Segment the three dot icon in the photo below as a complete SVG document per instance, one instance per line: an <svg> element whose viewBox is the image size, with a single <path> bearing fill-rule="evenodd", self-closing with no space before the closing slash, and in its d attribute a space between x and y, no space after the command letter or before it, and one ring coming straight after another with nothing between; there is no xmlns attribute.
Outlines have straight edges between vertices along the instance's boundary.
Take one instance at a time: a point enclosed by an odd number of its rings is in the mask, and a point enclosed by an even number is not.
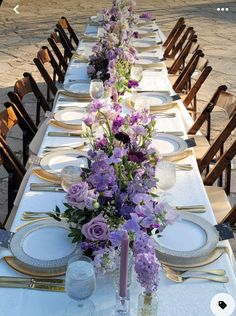
<svg viewBox="0 0 236 316"><path fill-rule="evenodd" d="M229 8L217 8L217 11L229 11Z"/></svg>

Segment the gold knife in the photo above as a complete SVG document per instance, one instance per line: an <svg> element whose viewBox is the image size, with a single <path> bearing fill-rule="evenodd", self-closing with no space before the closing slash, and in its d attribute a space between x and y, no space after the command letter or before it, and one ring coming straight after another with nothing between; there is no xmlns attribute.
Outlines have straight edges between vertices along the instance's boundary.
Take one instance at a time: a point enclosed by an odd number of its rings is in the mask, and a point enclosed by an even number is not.
<svg viewBox="0 0 236 316"><path fill-rule="evenodd" d="M6 283L10 282L21 283L28 283L26 284L33 283L41 283L52 284L57 284L61 286L64 285L64 281L63 279L53 278L36 278L38 277L30 278L18 277L4 276L0 276L0 283Z"/></svg>
<svg viewBox="0 0 236 316"><path fill-rule="evenodd" d="M20 288L38 290L47 291L51 291L64 292L65 290L64 286L62 285L43 284L28 283L12 282L0 282L0 287L5 288Z"/></svg>
<svg viewBox="0 0 236 316"><path fill-rule="evenodd" d="M51 187L53 186L49 187L51 186L46 187L42 186L40 187L30 187L30 191L39 191L52 192L65 193L65 191L60 187Z"/></svg>
<svg viewBox="0 0 236 316"><path fill-rule="evenodd" d="M83 136L83 135L79 133L63 132L48 132L48 136L59 137L78 137L82 138Z"/></svg>

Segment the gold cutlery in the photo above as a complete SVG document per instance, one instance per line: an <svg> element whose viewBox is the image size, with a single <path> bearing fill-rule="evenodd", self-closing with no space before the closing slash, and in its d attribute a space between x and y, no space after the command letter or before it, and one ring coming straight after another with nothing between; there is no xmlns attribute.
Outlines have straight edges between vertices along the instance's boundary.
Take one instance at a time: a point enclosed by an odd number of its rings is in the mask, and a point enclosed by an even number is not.
<svg viewBox="0 0 236 316"><path fill-rule="evenodd" d="M193 153L192 149L186 149L186 150L180 153L175 154L177 155L169 156L167 156L166 155L165 160L172 161L178 161L184 159L193 154Z"/></svg>
<svg viewBox="0 0 236 316"><path fill-rule="evenodd" d="M176 206L174 207L178 210L193 209L200 209L205 210L205 206L203 205L187 205L185 206Z"/></svg>
<svg viewBox="0 0 236 316"><path fill-rule="evenodd" d="M78 137L82 138L83 136L83 134L81 133L64 132L63 132L48 132L48 136L55 137Z"/></svg>
<svg viewBox="0 0 236 316"><path fill-rule="evenodd" d="M188 170L186 171L190 170L193 170L193 168L191 164L176 164L176 169L179 170Z"/></svg>
<svg viewBox="0 0 236 316"><path fill-rule="evenodd" d="M47 291L51 291L64 292L65 289L63 285L57 285L38 283L34 283L28 282L30 283L10 282L0 282L0 287L7 288L20 288L38 290Z"/></svg>
<svg viewBox="0 0 236 316"><path fill-rule="evenodd" d="M64 281L63 279L47 278L41 278L35 277L31 278L17 277L4 276L0 276L0 282L8 282L29 283L33 283L37 284L37 283L41 284L42 283L51 284L55 284L64 285Z"/></svg>
<svg viewBox="0 0 236 316"><path fill-rule="evenodd" d="M57 183L50 183L52 184L44 183L30 183L30 187L32 188L33 187L61 187L61 185Z"/></svg>
<svg viewBox="0 0 236 316"><path fill-rule="evenodd" d="M225 276L226 272L224 269L214 269L210 270L200 269L195 268L185 269L179 270L173 269L163 264L162 266L165 271L172 273L176 275L181 275L187 272L192 272L208 274L216 275L221 276Z"/></svg>
<svg viewBox="0 0 236 316"><path fill-rule="evenodd" d="M76 106L66 106L60 105L56 108L59 110L78 110L83 113L86 113L86 107L81 108L80 105Z"/></svg>
<svg viewBox="0 0 236 316"><path fill-rule="evenodd" d="M172 118L176 117L176 113L164 113L160 112L155 115L159 118Z"/></svg>
<svg viewBox="0 0 236 316"><path fill-rule="evenodd" d="M184 136L184 133L181 131L157 131L155 132L160 133L167 134L177 136Z"/></svg>
<svg viewBox="0 0 236 316"><path fill-rule="evenodd" d="M86 147L86 143L82 143L84 144L77 145L59 146L55 147L51 146L50 148L50 146L46 146L43 151L43 153L55 152L59 150L72 149L82 149L85 145Z"/></svg>
<svg viewBox="0 0 236 316"><path fill-rule="evenodd" d="M65 193L65 191L60 187L47 186L49 187L41 186L37 186L39 187L32 186L34 187L30 187L30 191L39 191L40 193L40 191L44 192L42 191L47 192L52 192Z"/></svg>
<svg viewBox="0 0 236 316"><path fill-rule="evenodd" d="M182 283L189 279L196 279L212 281L222 283L227 283L229 280L227 276L207 276L203 275L193 276L182 276L164 271L167 278L173 281L178 283Z"/></svg>

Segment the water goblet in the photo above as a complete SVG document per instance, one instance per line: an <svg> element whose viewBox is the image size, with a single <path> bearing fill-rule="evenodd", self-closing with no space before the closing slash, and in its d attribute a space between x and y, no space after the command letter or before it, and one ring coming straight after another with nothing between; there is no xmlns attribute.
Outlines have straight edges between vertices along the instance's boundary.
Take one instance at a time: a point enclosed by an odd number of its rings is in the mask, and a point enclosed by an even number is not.
<svg viewBox="0 0 236 316"><path fill-rule="evenodd" d="M74 256L68 263L65 281L65 290L69 297L78 302L76 303L72 303L68 306L67 311L67 316L76 316L80 315L87 316L93 316L95 309L94 303L89 299L95 290L96 284L96 280L94 268L91 259L85 256Z"/></svg>
<svg viewBox="0 0 236 316"><path fill-rule="evenodd" d="M143 73L143 69L142 66L140 66L134 65L136 66L132 66L131 69L130 75L131 79L136 80L137 82L141 81Z"/></svg>
<svg viewBox="0 0 236 316"><path fill-rule="evenodd" d="M157 187L164 191L171 189L175 184L176 182L176 167L174 163L167 161L163 161L165 160L161 161L160 161L157 163L155 173L156 171L156 177L158 180ZM168 193L164 192L166 193L162 193L162 199L166 200L166 202L168 202L167 199L168 199L172 196L171 195L168 191Z"/></svg>
<svg viewBox="0 0 236 316"><path fill-rule="evenodd" d="M65 166L61 171L61 180L62 178L61 184L62 188L67 192L71 185L81 182L81 173L82 171L80 167L71 165L67 165L69 166Z"/></svg>
<svg viewBox="0 0 236 316"><path fill-rule="evenodd" d="M91 79L90 86L90 95L93 100L95 99L97 100L103 98L104 92L104 90L103 81L99 79L93 79L92 81Z"/></svg>

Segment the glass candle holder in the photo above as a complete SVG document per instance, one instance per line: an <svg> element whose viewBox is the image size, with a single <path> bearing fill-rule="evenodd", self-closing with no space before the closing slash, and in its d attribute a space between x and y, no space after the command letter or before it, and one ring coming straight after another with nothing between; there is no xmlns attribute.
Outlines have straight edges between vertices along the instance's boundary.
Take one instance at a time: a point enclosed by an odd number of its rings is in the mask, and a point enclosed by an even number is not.
<svg viewBox="0 0 236 316"><path fill-rule="evenodd" d="M103 98L104 92L104 90L103 81L99 79L93 79L92 81L91 79L90 86L90 95L93 100L95 99L97 100Z"/></svg>

